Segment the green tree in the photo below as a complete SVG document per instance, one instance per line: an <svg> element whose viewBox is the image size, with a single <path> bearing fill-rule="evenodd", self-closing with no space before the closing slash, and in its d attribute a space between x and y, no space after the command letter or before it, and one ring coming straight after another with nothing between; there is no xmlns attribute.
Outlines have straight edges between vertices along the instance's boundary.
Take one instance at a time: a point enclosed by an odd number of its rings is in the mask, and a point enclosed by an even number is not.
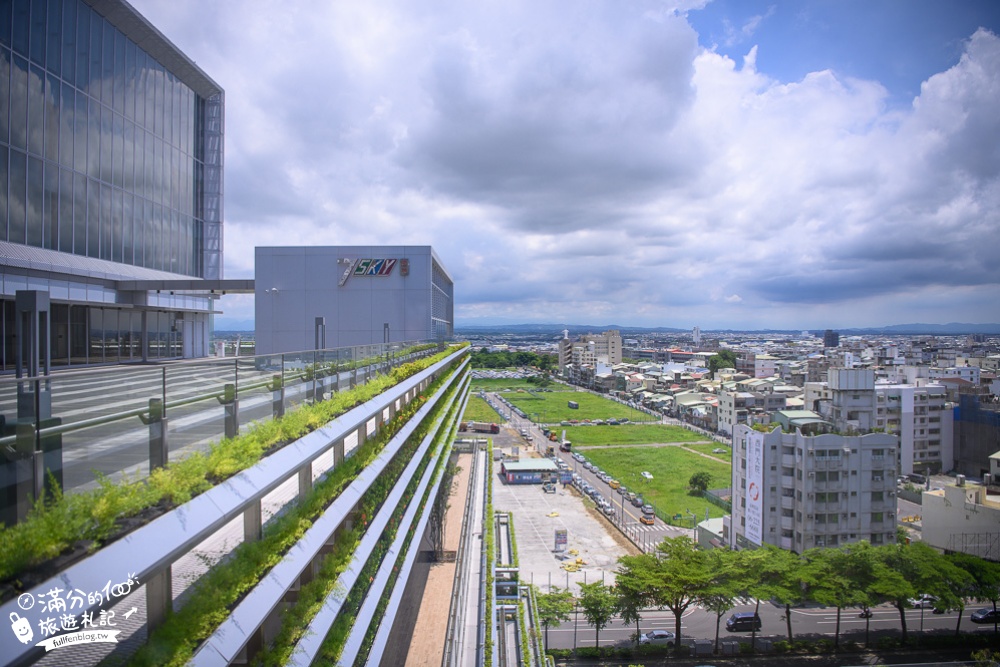
<svg viewBox="0 0 1000 667"><path fill-rule="evenodd" d="M708 370L714 374L718 370L722 368L736 368L736 353L731 350L723 349L709 358L708 363Z"/></svg>
<svg viewBox="0 0 1000 667"><path fill-rule="evenodd" d="M879 557L878 550L866 541L862 541L843 547L848 553L848 567L847 576L860 594L858 605L865 611L892 598L891 593L900 586L900 574L886 567L884 562ZM866 613L865 641L867 647L870 641L870 615Z"/></svg>
<svg viewBox="0 0 1000 667"><path fill-rule="evenodd" d="M740 590L740 580L737 565L738 552L723 548L707 551L707 567L710 573L710 577L699 597L698 603L705 609L716 614L715 643L714 653L718 653L719 648L721 617L736 605Z"/></svg>
<svg viewBox="0 0 1000 667"><path fill-rule="evenodd" d="M541 593L536 586L536 602L539 619L545 630L545 649L548 645L548 629L552 626L561 624L570 620L575 604L571 591L554 586L548 593Z"/></svg>
<svg viewBox="0 0 1000 667"><path fill-rule="evenodd" d="M1000 598L1000 563L985 560L969 554L961 553L949 554L947 560L964 571L968 575L969 579L964 591L969 597L980 603L990 602L995 612L997 608L997 603ZM998 632L998 620L994 621L994 633ZM964 599L959 610L964 613ZM963 614L959 613L959 624ZM957 623L956 628L956 635L959 631ZM961 601L961 595L957 596Z"/></svg>
<svg viewBox="0 0 1000 667"><path fill-rule="evenodd" d="M649 569L645 567L635 569L624 570L624 577L620 573L616 578L616 585L614 589L616 600L616 610L625 623L635 623L636 629L635 640L638 646L641 632L640 627L642 613L652 602L650 593L652 581Z"/></svg>
<svg viewBox="0 0 1000 667"><path fill-rule="evenodd" d="M599 648L599 632L606 627L613 617L616 606L616 598L612 593L610 587L601 582L595 582L587 584L580 584L581 594L579 601L586 619L595 629L595 647Z"/></svg>
<svg viewBox="0 0 1000 667"><path fill-rule="evenodd" d="M618 575L647 577L650 599L655 607L668 608L675 615L675 647L679 649L681 640L681 620L684 613L691 605L696 603L704 592L711 579L706 556L689 537L665 538L653 553L620 557ZM633 571L642 575L631 575Z"/></svg>
<svg viewBox="0 0 1000 667"><path fill-rule="evenodd" d="M705 470L693 473L689 480L689 487L693 493L703 493L707 491L712 478L711 474Z"/></svg>
<svg viewBox="0 0 1000 667"><path fill-rule="evenodd" d="M786 554L791 554L768 544L759 549L740 551L736 561L737 573L737 589L741 598L756 598L755 613L759 614L760 600L772 598L784 589L790 566ZM751 634L751 646L756 646L756 626Z"/></svg>
<svg viewBox="0 0 1000 667"><path fill-rule="evenodd" d="M921 542L913 542L909 544L889 544L878 547L878 555L886 567L898 573L901 577L891 582L886 582L886 597L899 612L903 642L907 642L908 636L905 613L910 606L909 600L920 594L931 593L942 590L943 582L938 570L942 556L929 546Z"/></svg>
<svg viewBox="0 0 1000 667"><path fill-rule="evenodd" d="M793 634L791 609L792 605L802 602L806 599L806 593L801 576L802 560L797 554L783 549L771 548L769 552L773 575L770 590L770 597L785 607L784 617L789 642L793 641Z"/></svg>
<svg viewBox="0 0 1000 667"><path fill-rule="evenodd" d="M815 548L806 551L803 555L804 565L802 569L802 576L809 590L810 597L821 604L835 607L837 611L835 631L834 650L839 649L839 644L842 608L846 607L865 604L866 598L865 592L857 588L850 575L852 568L851 552L847 549L825 548Z"/></svg>

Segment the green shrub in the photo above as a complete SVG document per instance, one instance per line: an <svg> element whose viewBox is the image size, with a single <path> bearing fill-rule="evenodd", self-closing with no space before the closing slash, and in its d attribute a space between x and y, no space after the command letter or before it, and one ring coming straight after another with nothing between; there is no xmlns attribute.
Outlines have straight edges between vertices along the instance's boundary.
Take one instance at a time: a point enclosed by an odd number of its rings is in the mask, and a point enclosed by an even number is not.
<svg viewBox="0 0 1000 667"><path fill-rule="evenodd" d="M791 648L791 644L785 640L780 640L773 642L772 647L775 653L781 654L789 652Z"/></svg>
<svg viewBox="0 0 1000 667"><path fill-rule="evenodd" d="M453 349L393 368L389 375L375 376L366 384L334 394L328 401L302 406L280 419L255 423L246 434L214 444L207 454L195 453L154 471L145 480L127 477L116 483L104 478L98 478L98 489L66 496L56 489L48 501L34 505L25 521L9 527L0 526L0 584L14 579L22 572L60 555L80 541L91 542L90 549L95 551L110 537L119 532L122 520L161 503L174 506L182 504L232 475L257 463L261 457L278 446L294 440L451 354Z"/></svg>
<svg viewBox="0 0 1000 667"><path fill-rule="evenodd" d="M835 644L836 643L832 640L824 638L816 641L814 645L813 651L820 654L829 653L833 651Z"/></svg>

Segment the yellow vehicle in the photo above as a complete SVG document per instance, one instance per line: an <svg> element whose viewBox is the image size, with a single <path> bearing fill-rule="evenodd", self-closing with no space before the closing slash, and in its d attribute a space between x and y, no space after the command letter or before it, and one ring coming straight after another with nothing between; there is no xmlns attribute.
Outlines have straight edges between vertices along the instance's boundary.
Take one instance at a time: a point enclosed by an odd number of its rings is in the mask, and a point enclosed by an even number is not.
<svg viewBox="0 0 1000 667"><path fill-rule="evenodd" d="M618 480L612 479L609 482L609 484L610 488L615 489L619 488L620 484Z"/></svg>
<svg viewBox="0 0 1000 667"><path fill-rule="evenodd" d="M650 513L643 513L639 520L640 520L640 523L647 525L654 525L654 514Z"/></svg>

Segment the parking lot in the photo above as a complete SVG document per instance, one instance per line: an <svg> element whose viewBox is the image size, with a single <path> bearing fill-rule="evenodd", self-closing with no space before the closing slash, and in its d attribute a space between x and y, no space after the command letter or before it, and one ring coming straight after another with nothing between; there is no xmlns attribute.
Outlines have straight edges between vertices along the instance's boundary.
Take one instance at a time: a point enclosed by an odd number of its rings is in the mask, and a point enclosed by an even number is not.
<svg viewBox="0 0 1000 667"><path fill-rule="evenodd" d="M495 474L493 482L493 498L495 511L513 511L515 532L522 581L534 584L547 591L549 585L563 587L572 586L577 593L575 584L603 580L612 585L618 557L630 553L608 532L610 525L590 513L580 495L569 487L556 486L556 493L544 493L540 484L507 485ZM567 553L560 555L555 553L555 531L564 528L567 532ZM578 570L570 573L563 568L564 559L575 562L577 558L582 560ZM577 554L570 554L568 550L576 550Z"/></svg>

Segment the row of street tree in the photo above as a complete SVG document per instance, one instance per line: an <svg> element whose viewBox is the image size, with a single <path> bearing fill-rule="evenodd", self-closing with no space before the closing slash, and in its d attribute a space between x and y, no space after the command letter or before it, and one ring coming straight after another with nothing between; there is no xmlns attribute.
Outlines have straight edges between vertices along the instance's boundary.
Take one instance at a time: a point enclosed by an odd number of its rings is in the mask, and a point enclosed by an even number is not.
<svg viewBox="0 0 1000 667"><path fill-rule="evenodd" d="M768 546L754 550L734 551L726 549L701 550L688 537L666 538L654 552L620 558L614 587L599 582L581 585L581 594L576 601L568 590L555 589L538 597L539 618L545 629L568 621L576 602L595 631L598 646L600 633L617 614L627 623L635 623L637 642L641 617L648 609L669 609L675 616L676 646L680 646L682 615L695 604L716 614L716 652L722 616L746 599L756 599L757 612L762 598L785 606L788 641L794 641L791 607L807 603L818 603L838 610L834 646L839 647L841 610L854 607L864 610L877 605L890 604L899 611L903 642L907 641L906 610L911 607L910 600L926 593L935 597L940 608L959 610L954 633L958 635L967 602L991 603L995 611L1000 594L1000 564L965 554L942 555L923 543L872 545L865 541L836 548L817 548L798 554ZM869 642L869 623L865 623L865 644Z"/></svg>

